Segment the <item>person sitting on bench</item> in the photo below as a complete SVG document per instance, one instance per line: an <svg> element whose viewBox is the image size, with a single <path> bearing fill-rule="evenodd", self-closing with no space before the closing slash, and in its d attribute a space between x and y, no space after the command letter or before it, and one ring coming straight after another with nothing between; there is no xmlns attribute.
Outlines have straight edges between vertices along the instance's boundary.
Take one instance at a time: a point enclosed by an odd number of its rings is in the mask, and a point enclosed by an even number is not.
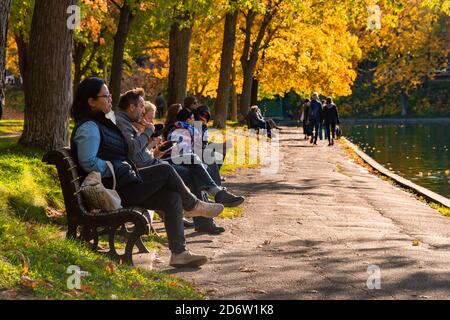
<svg viewBox="0 0 450 320"><path fill-rule="evenodd" d="M75 125L71 139L71 150L81 169L86 173L99 172L106 188L112 188L113 183L112 174L116 177L116 190L121 198L123 206L130 207L137 206L152 210L159 210L165 213L164 221L171 253L170 265L174 267L198 267L207 262L207 256L195 254L187 250L183 224L183 210L187 217L203 216L209 218L213 218L220 214L224 209L222 204L203 202L191 193L173 167L167 164L161 164L142 170L138 171L133 162L129 159L127 142L115 123L115 118L112 112L112 99L107 86L103 80L98 78L87 78L81 82L75 94L72 109ZM154 129L153 124L148 124L142 136L150 138L153 133ZM110 161L114 169L112 173L105 162Z"/></svg>
<svg viewBox="0 0 450 320"><path fill-rule="evenodd" d="M147 147L149 143L153 144L161 138L146 135L144 130L140 132L134 128L140 126L132 123L140 123L141 126L148 127L154 122L156 108L151 108L144 118L144 110L145 103L144 99L145 93L143 89L134 89L123 94L120 98L118 106L119 110L116 115L118 127L124 136L129 146L129 155L139 169L155 166L164 163L170 164L177 172L186 184L199 199L201 199L201 192L204 191L215 198L216 203L220 203L227 207L235 207L243 203L244 198L236 196L224 189L220 187L215 183L206 169L201 163L199 159L180 164L175 164L169 161L166 162L154 157L152 153ZM202 224L195 224L196 231L214 234L222 233L224 229L215 225L212 219L208 219L204 218Z"/></svg>
<svg viewBox="0 0 450 320"><path fill-rule="evenodd" d="M272 136L272 129L276 129L281 130L272 119L266 120L264 119L258 106L254 105L250 109L248 113L246 118L247 118L249 129L262 129L267 130L267 135L270 139Z"/></svg>

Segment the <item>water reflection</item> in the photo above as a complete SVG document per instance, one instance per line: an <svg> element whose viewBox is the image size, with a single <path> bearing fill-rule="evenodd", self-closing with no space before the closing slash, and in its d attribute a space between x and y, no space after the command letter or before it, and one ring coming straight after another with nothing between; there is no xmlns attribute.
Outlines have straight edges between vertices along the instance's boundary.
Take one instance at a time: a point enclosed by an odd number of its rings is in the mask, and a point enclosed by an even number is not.
<svg viewBox="0 0 450 320"><path fill-rule="evenodd" d="M420 185L444 196L450 199L450 124L434 124L388 124L384 125L376 124L354 125L355 126L346 125L345 130L346 136L368 154L385 167L402 176Z"/></svg>

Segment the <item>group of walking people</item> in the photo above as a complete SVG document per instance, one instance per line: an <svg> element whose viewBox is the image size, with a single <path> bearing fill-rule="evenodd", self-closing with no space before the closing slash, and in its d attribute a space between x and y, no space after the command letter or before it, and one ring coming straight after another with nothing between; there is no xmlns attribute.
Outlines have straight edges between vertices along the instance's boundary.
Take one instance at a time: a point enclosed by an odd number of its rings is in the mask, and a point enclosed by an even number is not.
<svg viewBox="0 0 450 320"><path fill-rule="evenodd" d="M311 144L317 145L317 139L323 140L323 128L325 128L325 139L328 139L329 146L334 146L334 141L340 130L340 122L338 110L331 97L329 97L322 101L319 100L319 94L315 91L310 100L306 98L302 106L301 119L303 124L304 138L306 141L309 137Z"/></svg>
<svg viewBox="0 0 450 320"><path fill-rule="evenodd" d="M245 201L244 197L234 195L221 185L220 168L227 149L207 142L208 124L210 117L209 107L199 106L195 97L186 97L184 105L178 104L169 106L164 126L154 124L157 106L145 100L145 93L143 89L133 89L121 95L116 112L112 110L112 97L104 80L97 78L86 78L79 86L75 94L72 112L75 124L71 139L71 151L85 174L95 171L100 173L105 187L111 189L115 178L117 191L124 207L139 206L162 214L171 252L170 265L174 267L198 267L207 262L207 257L187 250L184 233L185 223L184 218L192 218L196 231L219 235L226 230L213 221L226 207L237 207ZM202 128L200 133L193 125L195 120L201 121ZM200 152L195 153L194 141L201 141ZM182 146L175 157L170 154L176 151L176 146ZM112 162L113 171L109 169L106 161ZM214 199L214 203L208 200L208 196ZM194 137L200 136L200 140Z"/></svg>

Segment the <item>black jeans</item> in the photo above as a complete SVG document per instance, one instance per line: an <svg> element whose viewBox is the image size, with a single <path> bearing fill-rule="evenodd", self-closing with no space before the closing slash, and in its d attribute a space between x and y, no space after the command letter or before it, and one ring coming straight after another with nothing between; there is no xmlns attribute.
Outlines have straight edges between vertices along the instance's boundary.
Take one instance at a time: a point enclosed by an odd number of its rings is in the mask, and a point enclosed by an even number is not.
<svg viewBox="0 0 450 320"><path fill-rule="evenodd" d="M271 138L271 128L270 124L266 121L262 122L261 122L253 126L252 128L259 129L263 129L267 130L267 137Z"/></svg>
<svg viewBox="0 0 450 320"><path fill-rule="evenodd" d="M333 140L334 138L335 140L336 127L336 123L325 123L325 131L329 141L331 144L331 136Z"/></svg>
<svg viewBox="0 0 450 320"><path fill-rule="evenodd" d="M183 209L188 210L192 210L195 206L198 200L196 196L190 191L173 167L168 164L160 164L142 169L138 172L144 181L141 183L134 183L123 188L117 190L122 200L123 207L138 206L152 210L159 210L164 212L164 222L167 233L169 245L169 249L174 253L180 253L184 251L186 243L184 235L183 214Z"/></svg>
<svg viewBox="0 0 450 320"><path fill-rule="evenodd" d="M312 137L314 143L317 143L317 139L319 134L319 130L320 124L319 120L311 119L310 120L310 131L309 131Z"/></svg>

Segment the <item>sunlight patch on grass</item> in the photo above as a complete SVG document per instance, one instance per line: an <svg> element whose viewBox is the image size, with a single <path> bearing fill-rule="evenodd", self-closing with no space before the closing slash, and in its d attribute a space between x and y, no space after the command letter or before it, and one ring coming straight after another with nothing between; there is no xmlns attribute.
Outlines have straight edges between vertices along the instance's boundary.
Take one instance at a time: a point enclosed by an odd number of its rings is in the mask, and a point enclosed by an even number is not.
<svg viewBox="0 0 450 320"><path fill-rule="evenodd" d="M24 123L23 120L0 120L0 135L7 135L18 134L22 132Z"/></svg>
<svg viewBox="0 0 450 320"><path fill-rule="evenodd" d="M7 289L8 295L14 296L14 292L22 295L26 294L26 298L53 299L199 299L203 298L191 285L184 281L169 275L152 271L143 270L111 262L106 256L94 252L81 242L65 239L66 225L65 218L56 221L48 218L45 213L45 208L50 205L56 209L62 209L64 205L56 169L41 162L43 151L17 146L18 139L6 138L0 140L0 214L0 292ZM67 268L72 265L77 266L83 271L87 271L87 276L82 278L81 288L76 290L67 288L68 273ZM167 238L157 239L152 235L143 239L150 249L159 247L163 248Z"/></svg>

